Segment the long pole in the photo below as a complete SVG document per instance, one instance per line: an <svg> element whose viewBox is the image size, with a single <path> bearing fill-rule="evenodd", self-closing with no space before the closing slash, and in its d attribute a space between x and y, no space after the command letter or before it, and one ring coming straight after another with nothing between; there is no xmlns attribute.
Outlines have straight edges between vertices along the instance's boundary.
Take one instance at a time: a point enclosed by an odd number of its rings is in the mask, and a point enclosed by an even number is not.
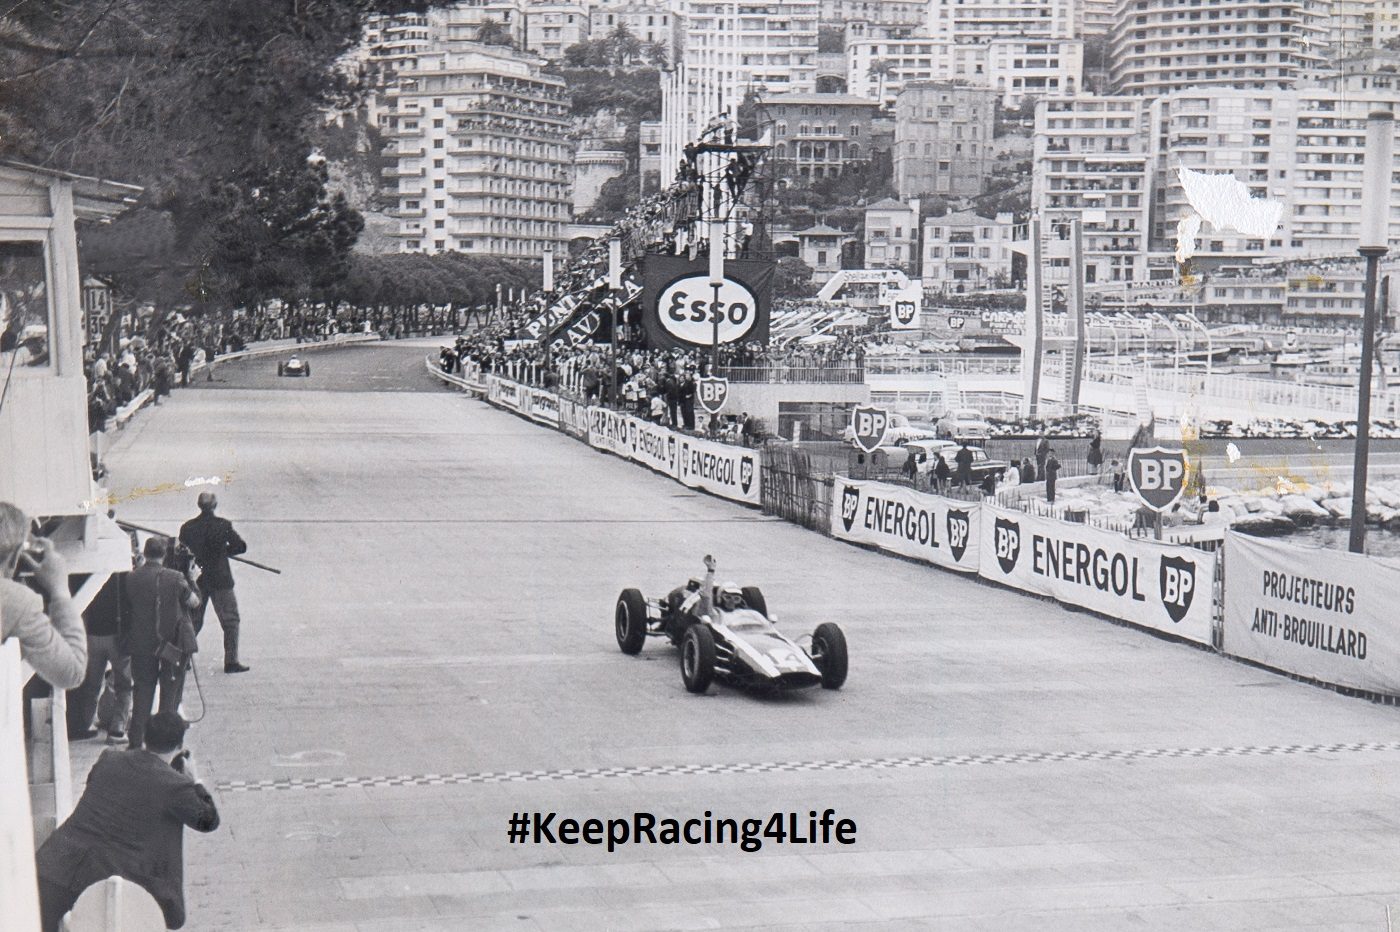
<svg viewBox="0 0 1400 932"><path fill-rule="evenodd" d="M118 526L128 529L168 538L174 536L165 532L135 524L118 519L113 519ZM281 570L241 556L229 555L229 559L242 563L276 574L281 574Z"/></svg>
<svg viewBox="0 0 1400 932"><path fill-rule="evenodd" d="M1358 394L1356 438L1353 468L1352 501L1349 548L1352 553L1364 553L1366 528L1366 485L1368 476L1370 409L1378 311L1377 301L1379 261L1388 251L1390 226L1389 214L1392 191L1394 117L1391 111L1377 110L1369 114L1363 167L1362 190L1367 194L1362 203L1358 253L1366 259L1363 325Z"/></svg>
<svg viewBox="0 0 1400 932"><path fill-rule="evenodd" d="M1352 487L1352 504L1349 533L1349 550L1353 553L1363 553L1365 548L1366 522L1366 486L1368 478L1370 410L1377 310L1377 288L1379 261L1386 251L1385 247L1362 247L1360 251L1366 260L1363 326Z"/></svg>

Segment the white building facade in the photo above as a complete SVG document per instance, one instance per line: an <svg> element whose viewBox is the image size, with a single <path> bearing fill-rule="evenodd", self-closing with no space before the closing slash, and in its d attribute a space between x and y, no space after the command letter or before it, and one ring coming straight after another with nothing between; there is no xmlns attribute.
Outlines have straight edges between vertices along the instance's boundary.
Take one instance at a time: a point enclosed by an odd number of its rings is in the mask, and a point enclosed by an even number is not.
<svg viewBox="0 0 1400 932"><path fill-rule="evenodd" d="M475 46L465 51L424 53L417 57L415 70L402 72L396 85L388 89L380 125L390 143L384 154L394 162L385 172L386 194L396 201L400 252L464 251L503 258L540 258L546 250L566 255L565 225L570 221L570 179L574 147L568 137L570 103L562 80L540 73L537 62L503 47Z"/></svg>

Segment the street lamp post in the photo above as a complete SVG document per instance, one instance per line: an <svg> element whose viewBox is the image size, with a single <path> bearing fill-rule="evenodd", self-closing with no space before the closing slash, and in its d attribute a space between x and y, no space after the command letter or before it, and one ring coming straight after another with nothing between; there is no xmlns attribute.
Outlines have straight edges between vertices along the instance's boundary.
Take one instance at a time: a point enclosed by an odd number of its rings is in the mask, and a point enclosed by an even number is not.
<svg viewBox="0 0 1400 932"><path fill-rule="evenodd" d="M711 375L718 378L720 361L719 352L719 328L722 315L720 297L725 278L724 269L725 264L724 247L725 224L721 221L714 221L710 223L709 283L713 291L711 311L713 333Z"/></svg>
<svg viewBox="0 0 1400 932"><path fill-rule="evenodd" d="M1353 476L1349 550L1354 553L1363 553L1365 548L1366 484L1368 475L1370 408L1378 308L1377 301L1379 261L1388 251L1389 217L1392 186L1394 115L1392 111L1373 111L1368 118L1362 185L1363 195L1358 253L1366 260L1364 308Z"/></svg>

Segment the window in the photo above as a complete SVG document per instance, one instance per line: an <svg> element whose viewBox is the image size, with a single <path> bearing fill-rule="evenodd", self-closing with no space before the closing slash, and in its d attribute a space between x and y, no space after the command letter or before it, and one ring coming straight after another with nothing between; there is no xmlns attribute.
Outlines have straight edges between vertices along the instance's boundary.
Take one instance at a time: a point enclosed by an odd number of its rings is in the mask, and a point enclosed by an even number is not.
<svg viewBox="0 0 1400 932"><path fill-rule="evenodd" d="M444 104L444 98L434 98L433 103L433 107L442 107Z"/></svg>
<svg viewBox="0 0 1400 932"><path fill-rule="evenodd" d="M31 368L48 366L50 359L49 349L50 315L44 242L37 240L0 242L0 308L4 308L3 332L0 336L0 366L6 374L13 368Z"/></svg>
<svg viewBox="0 0 1400 932"><path fill-rule="evenodd" d="M433 159L433 168L444 168L444 159Z"/></svg>
<svg viewBox="0 0 1400 932"><path fill-rule="evenodd" d="M420 249L420 240L408 240L406 243L406 249L415 251Z"/></svg>
<svg viewBox="0 0 1400 932"><path fill-rule="evenodd" d="M443 179L435 179L433 184L435 189L445 189L445 183Z"/></svg>
<svg viewBox="0 0 1400 932"><path fill-rule="evenodd" d="M444 240L434 240L434 246L436 250L440 251L445 249L446 244Z"/></svg>
<svg viewBox="0 0 1400 932"><path fill-rule="evenodd" d="M441 138L435 138L433 141L433 148L438 149L444 148L444 140Z"/></svg>
<svg viewBox="0 0 1400 932"><path fill-rule="evenodd" d="M440 210L445 208L445 200L434 200L434 208Z"/></svg>
<svg viewBox="0 0 1400 932"><path fill-rule="evenodd" d="M433 124L434 128L444 128L444 120L440 118L434 119Z"/></svg>

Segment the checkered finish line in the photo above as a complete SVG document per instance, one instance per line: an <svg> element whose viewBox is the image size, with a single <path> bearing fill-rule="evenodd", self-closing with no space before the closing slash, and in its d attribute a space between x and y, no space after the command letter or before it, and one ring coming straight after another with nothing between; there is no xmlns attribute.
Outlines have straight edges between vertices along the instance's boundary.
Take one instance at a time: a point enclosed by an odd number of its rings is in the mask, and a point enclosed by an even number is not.
<svg viewBox="0 0 1400 932"><path fill-rule="evenodd" d="M719 775L855 771L1073 762L1115 762L1189 758L1256 757L1342 753L1400 751L1400 742L1358 742L1327 744L1025 752L936 756L916 756L792 762L643 765L572 769L362 777L283 778L254 781L228 781L217 784L220 790L233 793L284 790L294 791L572 781L627 777L648 777L686 775Z"/></svg>

